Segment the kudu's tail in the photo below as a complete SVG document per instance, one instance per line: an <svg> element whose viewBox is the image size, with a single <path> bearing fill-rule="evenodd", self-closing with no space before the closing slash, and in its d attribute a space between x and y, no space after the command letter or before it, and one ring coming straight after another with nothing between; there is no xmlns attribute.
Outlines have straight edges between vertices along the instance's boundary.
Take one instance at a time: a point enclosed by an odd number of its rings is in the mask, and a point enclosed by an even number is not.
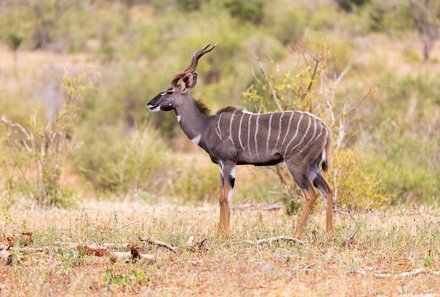
<svg viewBox="0 0 440 297"><path fill-rule="evenodd" d="M323 171L327 173L329 169L331 160L331 148L332 142L330 133L327 138L327 142L326 143L323 151L322 152L322 167Z"/></svg>

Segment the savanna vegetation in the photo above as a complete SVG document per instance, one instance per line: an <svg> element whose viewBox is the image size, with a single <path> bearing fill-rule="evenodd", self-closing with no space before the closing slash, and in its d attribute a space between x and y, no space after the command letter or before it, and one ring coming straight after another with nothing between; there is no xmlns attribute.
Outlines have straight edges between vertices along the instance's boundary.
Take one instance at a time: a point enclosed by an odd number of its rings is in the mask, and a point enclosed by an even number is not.
<svg viewBox="0 0 440 297"><path fill-rule="evenodd" d="M51 246L61 242L103 243L135 241L138 235L147 235L182 247L190 235L207 239L207 247L196 251L185 250L177 255L161 254L155 263L111 264L74 251L59 249L48 258L39 254L21 258L0 268L0 292L10 294L26 287L22 294L30 296L35 289L42 294L61 293L67 286L69 294L107 293L182 294L234 295L258 293L291 296L283 291L299 288L298 295L319 295L342 294L354 295L436 293L440 289L433 284L434 274L424 272L407 284L403 279L374 277L374 273L397 273L423 267L427 272L439 270L440 124L440 42L436 43L440 33L440 4L433 0L316 0L312 1L214 0L85 0L0 0L0 198L2 237L33 231L32 247ZM181 130L173 113L149 113L145 105L149 99L167 88L173 74L186 66L193 52L209 43L217 43L215 50L202 58L198 69L199 81L192 94L206 103L213 112L227 105L239 106L253 112L299 109L316 114L331 126L333 142L332 166L327 178L333 187L338 210L335 239L325 238L320 205L306 231L303 246L241 247L241 241L291 234L303 198L284 167L262 168L238 167L234 204L250 206L250 210L237 208L232 220L233 235L225 240L211 234L215 226L219 173L206 154L189 142ZM223 266L221 284L213 280L221 262ZM259 204L282 205L281 210L269 211ZM124 227L127 222L135 222L141 216L143 221ZM224 292L228 280L235 283Z"/></svg>

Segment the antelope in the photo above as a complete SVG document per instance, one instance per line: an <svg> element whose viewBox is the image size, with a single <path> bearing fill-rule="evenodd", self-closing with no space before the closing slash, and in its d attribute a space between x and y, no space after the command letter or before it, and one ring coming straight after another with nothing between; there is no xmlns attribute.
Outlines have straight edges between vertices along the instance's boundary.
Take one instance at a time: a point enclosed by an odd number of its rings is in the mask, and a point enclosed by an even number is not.
<svg viewBox="0 0 440 297"><path fill-rule="evenodd" d="M333 229L332 217L333 207L332 192L321 171L327 172L329 167L331 148L331 137L330 130L326 124L317 117L309 113L294 110L290 111L256 114L234 107L226 107L211 115L209 109L200 101L194 99L189 91L196 86L198 74L195 72L200 58L215 48L209 45L193 54L190 65L182 71L175 74L168 89L158 94L146 104L152 112L174 110L181 128L189 139L208 153L212 162L220 166L220 191L219 195L220 217L218 228L223 234L229 234L232 198L237 165L271 166L284 161L294 180L304 194L306 201L303 211L294 233L294 237L299 239L317 198L319 191L326 204L326 231L331 234Z"/></svg>

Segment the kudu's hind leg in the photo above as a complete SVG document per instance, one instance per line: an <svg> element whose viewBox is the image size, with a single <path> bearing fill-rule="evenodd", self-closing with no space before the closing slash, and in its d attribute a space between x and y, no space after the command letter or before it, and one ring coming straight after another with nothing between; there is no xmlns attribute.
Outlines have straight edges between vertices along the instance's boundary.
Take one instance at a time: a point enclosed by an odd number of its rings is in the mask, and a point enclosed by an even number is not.
<svg viewBox="0 0 440 297"><path fill-rule="evenodd" d="M300 238L302 234L307 221L315 203L318 195L315 191L307 175L301 174L295 171L293 167L289 165L287 166L293 177L295 181L302 191L305 197L306 201L303 211L296 228L294 233L294 237L298 239Z"/></svg>
<svg viewBox="0 0 440 297"><path fill-rule="evenodd" d="M219 231L224 234L229 234L232 201L232 197L233 189L235 182L235 164L231 163L222 163L220 167L220 187L219 200L220 212Z"/></svg>
<svg viewBox="0 0 440 297"><path fill-rule="evenodd" d="M326 229L328 233L332 233L333 231L333 201L332 192L328 184L324 178L321 174L318 174L314 179L312 184L316 187L323 197L324 201L326 201Z"/></svg>

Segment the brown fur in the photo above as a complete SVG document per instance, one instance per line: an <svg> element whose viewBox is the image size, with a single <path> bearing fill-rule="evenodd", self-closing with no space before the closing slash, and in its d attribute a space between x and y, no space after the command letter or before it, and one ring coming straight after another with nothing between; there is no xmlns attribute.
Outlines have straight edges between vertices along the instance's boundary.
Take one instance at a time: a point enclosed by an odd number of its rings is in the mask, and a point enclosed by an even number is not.
<svg viewBox="0 0 440 297"><path fill-rule="evenodd" d="M229 106L222 108L215 113L218 114L225 112L232 112L237 110L241 110L243 109L236 107L232 106Z"/></svg>
<svg viewBox="0 0 440 297"><path fill-rule="evenodd" d="M195 100L196 105L197 107L202 113L206 115L210 115L211 111L210 110L204 102L200 100Z"/></svg>

